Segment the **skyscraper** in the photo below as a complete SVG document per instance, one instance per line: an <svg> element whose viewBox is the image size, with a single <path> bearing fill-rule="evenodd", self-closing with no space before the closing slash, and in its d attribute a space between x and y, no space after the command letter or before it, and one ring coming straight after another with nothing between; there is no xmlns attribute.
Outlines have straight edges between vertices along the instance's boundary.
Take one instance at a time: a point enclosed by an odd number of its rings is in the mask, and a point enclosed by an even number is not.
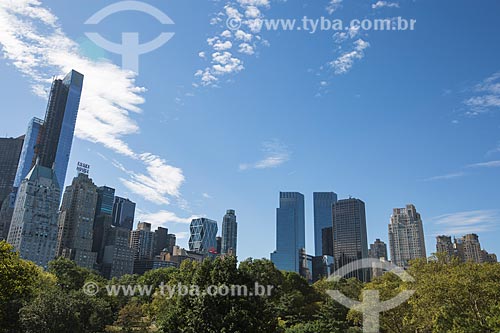
<svg viewBox="0 0 500 333"><path fill-rule="evenodd" d="M168 228L160 227L159 226L155 233L154 256L155 255L160 255L161 252L169 246L168 241Z"/></svg>
<svg viewBox="0 0 500 333"><path fill-rule="evenodd" d="M223 218L222 227L222 233L221 254L230 254L236 256L237 246L237 219L234 210L230 209L229 208Z"/></svg>
<svg viewBox="0 0 500 333"><path fill-rule="evenodd" d="M439 253L443 253L449 258L453 257L455 255L455 251L454 246L452 242L451 236L441 235L440 235L436 237L436 252Z"/></svg>
<svg viewBox="0 0 500 333"><path fill-rule="evenodd" d="M323 250L323 242L322 238L323 234L322 230L325 228L331 227L333 219L332 214L332 208L333 204L337 202L337 194L333 192L313 192L314 216L314 228L315 256L320 256L324 255Z"/></svg>
<svg viewBox="0 0 500 333"><path fill-rule="evenodd" d="M213 220L206 218L198 218L192 220L190 224L190 236L188 244L190 250L207 256L216 253L217 243L216 239L218 230L217 222Z"/></svg>
<svg viewBox="0 0 500 333"><path fill-rule="evenodd" d="M5 198L11 193L13 187L17 169L24 140L24 136L16 138L0 138L0 205Z"/></svg>
<svg viewBox="0 0 500 333"><path fill-rule="evenodd" d="M58 231L57 217L60 198L60 187L55 172L51 169L36 164L35 166L21 183L19 188L11 225L8 237L8 242L13 245L14 249L19 252L21 258L32 261L40 266L47 268L48 262L54 258L56 254Z"/></svg>
<svg viewBox="0 0 500 333"><path fill-rule="evenodd" d="M322 229L322 256L326 255L327 256L332 256L333 258L333 228L331 225L330 227ZM333 216L332 218L332 224L333 222Z"/></svg>
<svg viewBox="0 0 500 333"><path fill-rule="evenodd" d="M388 255L387 247L386 243L380 240L381 239L376 239L374 243L370 244L369 255L370 258L381 259L381 258L385 260L386 262L388 259Z"/></svg>
<svg viewBox="0 0 500 333"><path fill-rule="evenodd" d="M134 221L135 211L136 204L128 199L123 198L118 196L116 196L114 200L113 208L113 212L112 223L114 226L122 227L132 231Z"/></svg>
<svg viewBox="0 0 500 333"><path fill-rule="evenodd" d="M419 258L426 258L426 252L423 226L420 214L416 210L415 205L409 204L404 208L395 208L391 217L391 221L389 225L389 240L392 262L396 265L405 268L409 266L409 261Z"/></svg>
<svg viewBox="0 0 500 333"><path fill-rule="evenodd" d="M61 193L65 182L66 175L72 144L83 84L84 76L73 69L64 79L55 79L52 84L47 108L44 123L39 133L35 147L35 152L32 164L33 166L38 158L40 165L49 168L54 168L60 187Z"/></svg>
<svg viewBox="0 0 500 333"><path fill-rule="evenodd" d="M296 192L280 192L280 206L276 211L276 250L271 255L271 261L275 264L278 269L288 271L300 273L300 251L305 248L305 222L304 199L303 194Z"/></svg>
<svg viewBox="0 0 500 333"><path fill-rule="evenodd" d="M85 173L80 173L73 180L71 185L66 188L63 198L58 221L59 226L57 255L73 260L78 266L93 269L96 262L97 252L92 252L93 234L93 228L97 198L97 187L89 177Z"/></svg>
<svg viewBox="0 0 500 333"><path fill-rule="evenodd" d="M106 278L110 279L114 277L118 278L126 274L132 274L134 267L134 250L130 246L130 232L128 229L112 226L110 225L106 233L105 243L103 247L102 264L101 271Z"/></svg>
<svg viewBox="0 0 500 333"><path fill-rule="evenodd" d="M25 136L18 164L14 183L14 187L17 188L20 186L21 182L26 176L29 172L33 166L33 162L35 159L35 150L39 135L41 130L43 126L43 120L35 117L30 120Z"/></svg>
<svg viewBox="0 0 500 333"><path fill-rule="evenodd" d="M168 245L167 249L170 254L173 254L173 249L176 245L176 235L174 234L168 234L167 237L167 243Z"/></svg>
<svg viewBox="0 0 500 333"><path fill-rule="evenodd" d="M105 186L101 186L97 188L97 194L98 194L96 206L96 216L103 215L103 214L108 215L112 217L115 192L115 189L110 187Z"/></svg>
<svg viewBox="0 0 500 333"><path fill-rule="evenodd" d="M131 231L130 243L130 247L134 250L134 256L135 260L151 259L155 258L154 257L155 233L151 231L151 224L146 222L139 222L136 230Z"/></svg>
<svg viewBox="0 0 500 333"><path fill-rule="evenodd" d="M332 212L333 216L333 234L334 244L333 253L336 269L361 259L368 258L368 252L365 205L364 202L358 199L352 198L337 201L333 206ZM351 275L365 282L369 280L369 271L360 267Z"/></svg>
<svg viewBox="0 0 500 333"><path fill-rule="evenodd" d="M115 189L105 186L97 187L97 197L94 221L93 226L93 237L92 252L97 252L97 265L99 269L104 268L101 266L104 254L105 246L113 244L108 242L107 238L111 231L112 227L112 216L114 199ZM120 242L120 237L116 237L117 241ZM128 235L127 237L127 247L128 245ZM129 232L131 230L125 229Z"/></svg>

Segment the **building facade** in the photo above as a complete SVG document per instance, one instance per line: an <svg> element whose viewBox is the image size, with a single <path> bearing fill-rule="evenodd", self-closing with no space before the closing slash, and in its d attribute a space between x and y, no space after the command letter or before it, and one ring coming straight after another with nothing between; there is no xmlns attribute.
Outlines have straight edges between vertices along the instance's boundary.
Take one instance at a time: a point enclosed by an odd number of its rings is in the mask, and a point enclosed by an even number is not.
<svg viewBox="0 0 500 333"><path fill-rule="evenodd" d="M365 205L363 201L353 198L338 200L333 206L332 210L333 218L333 254L335 265L335 269L339 269L345 265L350 264L358 260L368 258L368 249ZM361 268L354 271L351 277L355 277L362 281L366 282L370 279L369 274L369 270Z"/></svg>
<svg viewBox="0 0 500 333"><path fill-rule="evenodd" d="M0 205L7 196L12 192L15 180L18 165L24 141L24 136L16 138L0 138Z"/></svg>
<svg viewBox="0 0 500 333"><path fill-rule="evenodd" d="M131 231L130 243L130 247L134 250L134 260L150 259L154 259L155 233L151 231L151 224L146 222L139 222L136 230Z"/></svg>
<svg viewBox="0 0 500 333"><path fill-rule="evenodd" d="M29 260L46 269L49 261L55 258L57 245L58 233L58 225L57 221L60 198L60 187L55 172L51 169L36 164L35 166L21 183L16 200L10 229L7 240L19 254L22 259Z"/></svg>
<svg viewBox="0 0 500 333"><path fill-rule="evenodd" d="M107 231L103 251L101 271L104 277L111 279L114 277L118 278L127 274L132 274L134 270L134 255L135 251L130 246L130 232L128 229L112 226L111 225Z"/></svg>
<svg viewBox="0 0 500 333"><path fill-rule="evenodd" d="M271 255L271 260L278 269L288 271L299 273L301 265L300 262L300 253L305 247L305 222L304 199L303 194L296 192L280 192L280 205L276 212L276 250Z"/></svg>
<svg viewBox="0 0 500 333"><path fill-rule="evenodd" d="M381 259L382 259L387 262L388 258L388 254L387 247L386 243L380 240L381 239L376 239L374 243L370 244L369 255L370 258Z"/></svg>
<svg viewBox="0 0 500 333"><path fill-rule="evenodd" d="M112 224L115 226L125 228L132 231L134 221L136 204L128 199L117 196L114 199L112 218Z"/></svg>
<svg viewBox="0 0 500 333"><path fill-rule="evenodd" d="M93 269L96 263L97 253L92 251L93 237L93 228L98 195L97 191L97 187L89 177L85 173L80 173L73 180L71 185L66 188L60 210L58 222L59 227L57 255L73 260L78 266Z"/></svg>
<svg viewBox="0 0 500 333"><path fill-rule="evenodd" d="M441 235L440 235L436 237L436 252L439 253L443 253L449 258L450 258L456 255L453 242L451 236Z"/></svg>
<svg viewBox="0 0 500 333"><path fill-rule="evenodd" d="M189 250L198 253L209 256L217 253L217 241L216 239L218 230L217 222L213 220L206 218L198 218L192 220L190 226L190 236L188 244L189 246Z"/></svg>
<svg viewBox="0 0 500 333"><path fill-rule="evenodd" d="M221 254L230 254L236 256L237 248L237 218L234 210L230 209L229 208L223 218L222 229Z"/></svg>
<svg viewBox="0 0 500 333"><path fill-rule="evenodd" d="M409 204L404 208L394 208L389 227L389 240L392 262L396 265L405 268L409 267L409 261L419 258L426 258L426 253L424 233L422 220L414 205Z"/></svg>
<svg viewBox="0 0 500 333"><path fill-rule="evenodd" d="M43 126L44 121L38 118L34 117L30 121L27 128L16 172L14 183L14 187L17 188L20 186L21 182L26 176L29 172L33 166L33 162L35 159L35 151L40 132Z"/></svg>
<svg viewBox="0 0 500 333"><path fill-rule="evenodd" d="M336 193L332 192L313 192L314 218L314 236L315 256L327 255L328 254L323 252L323 229L331 227L333 222L332 210L333 204L337 202L338 198Z"/></svg>

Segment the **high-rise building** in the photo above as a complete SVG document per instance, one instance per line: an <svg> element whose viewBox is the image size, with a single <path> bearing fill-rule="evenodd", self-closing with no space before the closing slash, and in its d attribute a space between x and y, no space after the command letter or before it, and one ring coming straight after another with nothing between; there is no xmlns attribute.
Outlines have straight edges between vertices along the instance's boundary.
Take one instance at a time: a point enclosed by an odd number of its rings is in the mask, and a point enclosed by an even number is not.
<svg viewBox="0 0 500 333"><path fill-rule="evenodd" d="M96 216L103 215L107 215L112 216L115 193L115 189L110 187L105 186L97 187L98 198L97 196L96 211Z"/></svg>
<svg viewBox="0 0 500 333"><path fill-rule="evenodd" d="M236 256L237 246L237 219L234 210L230 209L229 208L223 218L222 227L222 237L221 252L219 253L226 254L230 254Z"/></svg>
<svg viewBox="0 0 500 333"><path fill-rule="evenodd" d="M157 227L159 228L155 231L155 240L154 251L154 255L160 255L161 252L168 248L169 244L168 243L168 228L161 227Z"/></svg>
<svg viewBox="0 0 500 333"><path fill-rule="evenodd" d="M62 79L55 79L52 84L43 126L40 131L37 140L34 157L32 164L33 166L38 159L40 165L49 168L54 168L60 187L61 193L64 186L70 155L83 84L84 76L76 71L73 70Z"/></svg>
<svg viewBox="0 0 500 333"><path fill-rule="evenodd" d="M168 253L172 254L173 253L173 249L176 245L176 235L174 234L168 234L167 236L167 240L168 248L167 246Z"/></svg>
<svg viewBox="0 0 500 333"><path fill-rule="evenodd" d="M384 261L388 261L388 254L387 247L386 243L380 240L381 239L376 239L374 243L370 244L369 255L370 258L380 259L384 259Z"/></svg>
<svg viewBox="0 0 500 333"><path fill-rule="evenodd" d="M461 260L465 262L470 261L474 262L479 263L483 262L482 258L481 247L479 240L478 234L467 234L459 239L455 239L455 244L456 250L458 255Z"/></svg>
<svg viewBox="0 0 500 333"><path fill-rule="evenodd" d="M98 269L103 269L102 264L105 246L110 245L107 238L112 228L112 216L114 200L115 189L105 186L97 187L97 198L93 228L93 237L92 252L97 252L97 265ZM127 247L128 245L128 237L127 239Z"/></svg>
<svg viewBox="0 0 500 333"><path fill-rule="evenodd" d="M120 227L125 228L132 231L134 221L135 211L136 204L128 199L116 196L114 200L113 209L113 220L112 225Z"/></svg>
<svg viewBox="0 0 500 333"><path fill-rule="evenodd" d="M198 218L192 220L190 224L190 236L188 244L189 246L189 250L198 253L208 256L216 254L217 243L216 239L218 230L217 222L213 220L206 218Z"/></svg>
<svg viewBox="0 0 500 333"><path fill-rule="evenodd" d="M324 255L323 250L323 229L331 227L333 219L332 214L332 208L333 204L337 202L337 194L333 192L313 192L314 216L314 228L315 256L320 256Z"/></svg>
<svg viewBox="0 0 500 333"><path fill-rule="evenodd" d="M130 247L134 249L134 260L149 259L153 259L154 257L155 233L151 231L151 224L146 222L139 222L136 230L131 231L130 243Z"/></svg>
<svg viewBox="0 0 500 333"><path fill-rule="evenodd" d="M333 206L332 210L333 218L333 236L334 242L333 253L335 264L337 270L347 264L356 265L352 263L358 260L368 258L368 249L365 205L363 201L353 198L338 200ZM362 281L366 282L370 279L368 270L360 266L359 269L355 270L351 277L355 277Z"/></svg>
<svg viewBox="0 0 500 333"><path fill-rule="evenodd" d="M439 253L444 253L449 258L453 257L455 255L455 251L454 246L452 242L451 236L441 235L440 235L436 237L436 252Z"/></svg>
<svg viewBox="0 0 500 333"><path fill-rule="evenodd" d="M300 253L305 247L305 221L304 198L303 194L296 192L280 192L280 206L276 211L276 250L271 255L271 261L275 264L278 269L288 271L299 273L301 265L300 260Z"/></svg>
<svg viewBox="0 0 500 333"><path fill-rule="evenodd" d="M24 140L24 136L21 136L17 138L0 138L0 206L3 201L12 191L22 148Z"/></svg>
<svg viewBox="0 0 500 333"><path fill-rule="evenodd" d="M322 256L326 255L327 256L333 256L333 227L330 226L330 227L322 229ZM332 224L333 222L333 217L332 219Z"/></svg>
<svg viewBox="0 0 500 333"><path fill-rule="evenodd" d="M87 174L80 173L73 180L71 185L66 187L60 211L58 223L59 224L58 243L57 255L73 260L78 266L93 269L96 263L97 252L92 252L93 236L93 228L98 194L96 186Z"/></svg>
<svg viewBox="0 0 500 333"><path fill-rule="evenodd" d="M15 204L13 216L8 238L8 242L13 245L14 249L19 252L21 258L32 261L38 265L47 268L48 262L55 258L58 235L58 225L57 221L60 197L60 187L55 173L52 169L41 166L37 164L29 173L21 183Z"/></svg>
<svg viewBox="0 0 500 333"><path fill-rule="evenodd" d="M43 120L35 117L30 120L28 125L23 144L18 164L14 183L14 187L17 188L20 186L21 182L26 176L29 172L33 166L33 162L35 159L35 150L40 132L43 126Z"/></svg>
<svg viewBox="0 0 500 333"><path fill-rule="evenodd" d="M126 274L132 274L134 269L134 250L130 246L130 231L127 229L109 225L109 229L107 230L106 235L102 259L101 270L105 278L110 279L114 277L118 278Z"/></svg>
<svg viewBox="0 0 500 333"><path fill-rule="evenodd" d="M216 245L217 243L216 250L217 254L221 254L222 248L222 237L218 236L217 238L216 236Z"/></svg>
<svg viewBox="0 0 500 333"><path fill-rule="evenodd" d="M426 252L424 234L422 220L414 205L409 204L404 208L394 208L389 227L389 240L392 262L396 265L405 268L409 266L409 261L419 258L426 258Z"/></svg>

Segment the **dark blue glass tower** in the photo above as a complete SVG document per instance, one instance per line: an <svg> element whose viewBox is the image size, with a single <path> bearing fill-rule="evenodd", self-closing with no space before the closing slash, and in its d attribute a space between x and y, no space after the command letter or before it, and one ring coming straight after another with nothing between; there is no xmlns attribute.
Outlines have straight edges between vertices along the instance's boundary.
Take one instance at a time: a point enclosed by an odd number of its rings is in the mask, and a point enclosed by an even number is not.
<svg viewBox="0 0 500 333"><path fill-rule="evenodd" d="M323 250L323 243L322 239L323 229L331 227L333 222L332 209L333 204L337 202L337 194L333 192L313 192L314 210L314 232L315 252L315 256L320 256L324 255Z"/></svg>
<svg viewBox="0 0 500 333"><path fill-rule="evenodd" d="M114 200L112 218L112 225L130 230L132 230L134 221L135 211L136 204L128 199L123 198L118 196L116 196Z"/></svg>
<svg viewBox="0 0 500 333"><path fill-rule="evenodd" d="M35 117L30 120L25 136L25 139L23 144L15 178L14 183L14 188L19 188L21 182L26 176L32 168L35 152L35 147L37 143L38 137L43 125L43 120Z"/></svg>
<svg viewBox="0 0 500 333"><path fill-rule="evenodd" d="M115 193L115 189L106 186L102 186L97 189L98 196L97 201L96 211L95 216L104 215L112 216Z"/></svg>
<svg viewBox="0 0 500 333"><path fill-rule="evenodd" d="M290 271L299 273L300 267L300 259L299 252L305 248L305 222L304 199L303 194L296 192L280 192L280 206L277 210L276 231L276 250L271 255L271 260L276 266L280 270Z"/></svg>

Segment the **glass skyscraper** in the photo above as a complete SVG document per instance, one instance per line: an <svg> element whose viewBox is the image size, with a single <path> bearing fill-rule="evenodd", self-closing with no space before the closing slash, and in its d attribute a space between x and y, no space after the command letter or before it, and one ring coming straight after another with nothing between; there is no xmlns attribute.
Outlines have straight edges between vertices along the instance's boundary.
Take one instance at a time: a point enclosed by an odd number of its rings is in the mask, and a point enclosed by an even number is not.
<svg viewBox="0 0 500 333"><path fill-rule="evenodd" d="M43 124L43 120L38 118L34 117L29 122L20 156L15 178L14 183L14 188L18 188L24 178L28 174L32 167L35 154L35 147L37 143L39 134L42 128Z"/></svg>
<svg viewBox="0 0 500 333"><path fill-rule="evenodd" d="M189 250L205 255L215 254L217 251L217 240L216 240L218 229L217 222L213 220L206 218L198 218L191 221L190 227Z"/></svg>
<svg viewBox="0 0 500 333"><path fill-rule="evenodd" d="M345 265L349 264L360 259L368 258L368 249L365 205L363 201L353 198L340 200L333 205L333 252L335 263L335 269L338 269ZM369 271L360 267L350 277L356 277L360 280L365 282L369 281Z"/></svg>
<svg viewBox="0 0 500 333"><path fill-rule="evenodd" d="M320 256L328 254L323 252L323 242L322 237L323 233L323 229L331 227L333 222L332 211L333 204L337 202L337 194L333 192L313 192L314 210L314 232L315 252L315 256Z"/></svg>
<svg viewBox="0 0 500 333"><path fill-rule="evenodd" d="M278 269L288 271L300 273L300 259L299 252L305 248L305 222L304 199L303 194L296 192L280 192L280 206L276 212L276 250L271 255L271 261L275 264Z"/></svg>
<svg viewBox="0 0 500 333"><path fill-rule="evenodd" d="M223 218L222 227L221 254L231 254L236 256L237 238L237 219L234 210L230 209L229 208Z"/></svg>
<svg viewBox="0 0 500 333"><path fill-rule="evenodd" d="M96 209L96 217L100 215L107 215L112 216L115 193L115 189L106 186L102 186L97 188L98 195Z"/></svg>
<svg viewBox="0 0 500 333"><path fill-rule="evenodd" d="M84 76L73 69L64 79L55 79L52 85L45 117L44 123L38 136L37 142L35 146L35 154L32 166L39 159L39 165L49 168L54 168L55 173L62 191L65 181L73 139L75 127L83 85Z"/></svg>
<svg viewBox="0 0 500 333"><path fill-rule="evenodd" d="M134 221L136 204L128 199L123 198L118 196L117 195L114 199L112 218L112 225L130 230L132 230Z"/></svg>
<svg viewBox="0 0 500 333"><path fill-rule="evenodd" d="M11 193L15 178L16 174L17 166L19 161L22 148L24 140L23 136L16 138L0 138L0 204Z"/></svg>

